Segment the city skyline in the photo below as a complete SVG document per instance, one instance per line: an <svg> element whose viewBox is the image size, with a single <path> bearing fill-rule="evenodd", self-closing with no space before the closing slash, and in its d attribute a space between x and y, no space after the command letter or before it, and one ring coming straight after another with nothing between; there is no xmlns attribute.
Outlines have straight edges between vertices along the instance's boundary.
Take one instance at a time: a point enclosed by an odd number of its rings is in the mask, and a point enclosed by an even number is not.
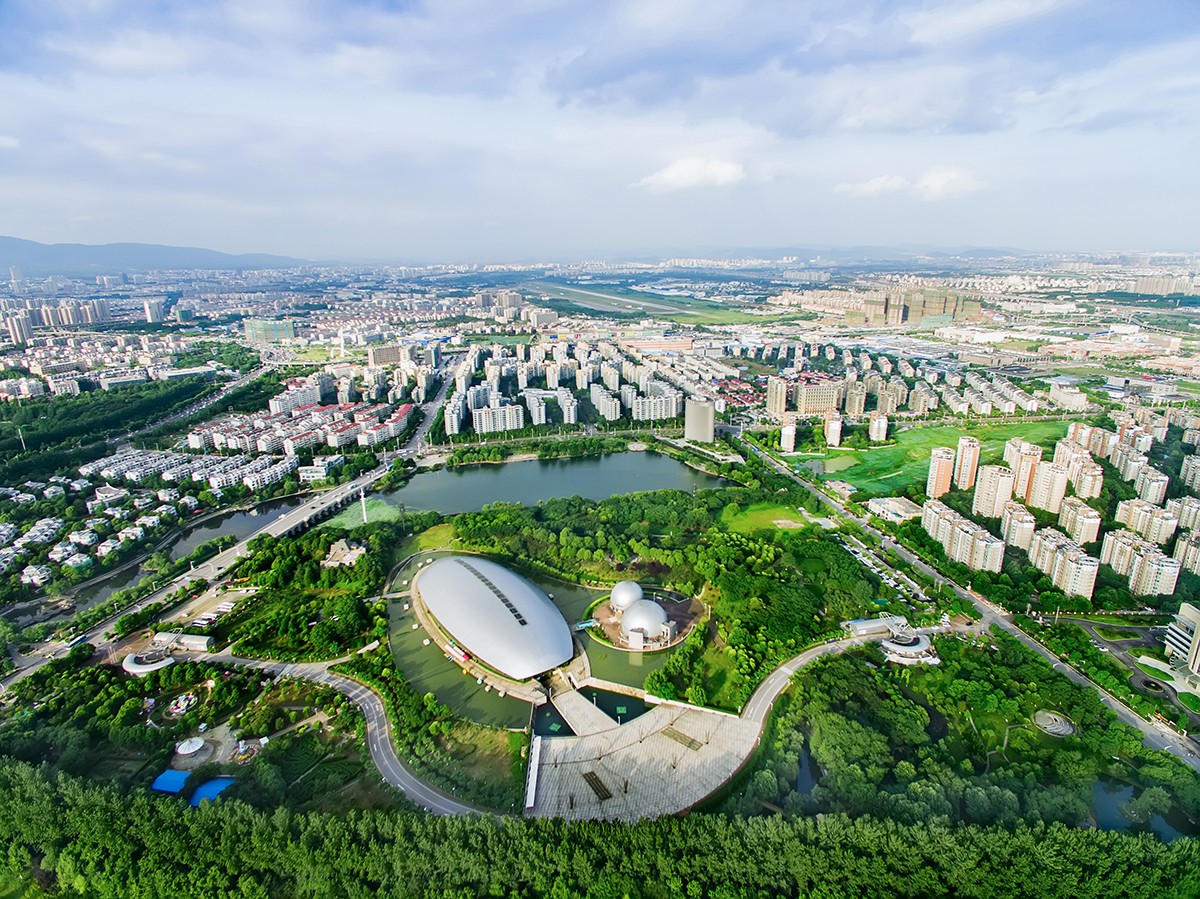
<svg viewBox="0 0 1200 899"><path fill-rule="evenodd" d="M1160 1L1137 6L1082 0L1014 0L1004 3L857 3L804 11L724 2L698 9L670 3L437 7L427 10L376 4L204 4L152 9L18 2L0 9L0 181L9 200L0 216L0 233L49 243L134 241L326 259L592 258L752 247L877 245L1000 246L1036 251L1189 250L1200 246L1179 189L1193 178L1186 148L1195 142L1200 23L1186 3Z"/></svg>

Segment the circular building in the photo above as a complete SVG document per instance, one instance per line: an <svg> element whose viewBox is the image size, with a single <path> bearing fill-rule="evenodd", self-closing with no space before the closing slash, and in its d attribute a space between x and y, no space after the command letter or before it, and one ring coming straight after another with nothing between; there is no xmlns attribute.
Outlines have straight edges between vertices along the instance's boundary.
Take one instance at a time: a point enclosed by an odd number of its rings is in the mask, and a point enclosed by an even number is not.
<svg viewBox="0 0 1200 899"><path fill-rule="evenodd" d="M177 754L184 756L188 756L193 755L203 749L205 745L205 741L199 737L192 737L177 743L175 749Z"/></svg>
<svg viewBox="0 0 1200 899"><path fill-rule="evenodd" d="M620 623L621 632L624 639L633 646L668 639L672 636L667 614L663 608L652 600L642 599L632 604L623 614Z"/></svg>
<svg viewBox="0 0 1200 899"><path fill-rule="evenodd" d="M640 585L633 581L625 580L617 583L611 591L609 603L614 612L622 613L629 609L633 604L643 600L644 592Z"/></svg>
<svg viewBox="0 0 1200 899"><path fill-rule="evenodd" d="M521 576L489 560L472 557L453 556L437 559L420 571L413 584L416 594L437 621L465 652L511 679L524 681L566 663L572 658L574 650L570 628L561 613L545 593Z"/></svg>

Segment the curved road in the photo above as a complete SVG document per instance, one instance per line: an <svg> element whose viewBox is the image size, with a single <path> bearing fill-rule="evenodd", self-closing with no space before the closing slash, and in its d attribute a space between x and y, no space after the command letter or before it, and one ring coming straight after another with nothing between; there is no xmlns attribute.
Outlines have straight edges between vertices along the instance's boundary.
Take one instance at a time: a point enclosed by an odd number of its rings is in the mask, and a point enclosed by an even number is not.
<svg viewBox="0 0 1200 899"><path fill-rule="evenodd" d="M997 627L1037 653L1054 668L1076 684L1095 690L1103 703L1124 723L1142 731L1144 744L1154 749L1170 753L1200 773L1200 762L1196 743L1165 725L1149 722L1076 669L1060 660L1054 653L1014 623L1011 614L950 580L904 547L870 525L868 520L850 513L842 503L798 476L792 469L747 441L748 447L776 470L789 477L822 502L856 524L879 541L882 548L893 552L935 583L949 585L959 597L973 604L984 627Z"/></svg>
<svg viewBox="0 0 1200 899"><path fill-rule="evenodd" d="M201 656L200 660L261 670L278 677L296 677L329 686L351 699L363 713L366 725L366 740L372 758L384 780L426 810L441 815L490 814L483 809L461 801L439 790L422 780L407 768L396 753L392 739L391 728L382 699L370 688L348 677L329 671L329 666L345 659L324 663L289 663L241 658L227 653L214 653Z"/></svg>

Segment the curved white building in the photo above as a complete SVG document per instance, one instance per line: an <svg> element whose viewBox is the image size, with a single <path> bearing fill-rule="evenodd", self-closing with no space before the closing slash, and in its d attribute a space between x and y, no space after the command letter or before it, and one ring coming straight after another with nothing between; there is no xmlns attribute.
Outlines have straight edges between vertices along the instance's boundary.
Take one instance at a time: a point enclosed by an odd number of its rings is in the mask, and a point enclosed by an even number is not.
<svg viewBox="0 0 1200 899"><path fill-rule="evenodd" d="M413 585L421 601L460 647L490 667L515 680L526 680L568 662L574 656L570 628L560 612L547 595L523 577L489 560L472 557L453 556L436 560L418 573Z"/></svg>

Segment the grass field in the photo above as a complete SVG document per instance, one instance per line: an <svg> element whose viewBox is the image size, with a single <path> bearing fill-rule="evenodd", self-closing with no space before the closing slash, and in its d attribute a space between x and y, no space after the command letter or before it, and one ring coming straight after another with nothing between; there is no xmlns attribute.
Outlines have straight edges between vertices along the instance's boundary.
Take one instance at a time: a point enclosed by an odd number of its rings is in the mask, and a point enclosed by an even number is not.
<svg viewBox="0 0 1200 899"><path fill-rule="evenodd" d="M371 498L366 501L367 522L390 521L399 519L401 513L397 507L377 498ZM363 525L362 509L360 503L354 503L326 522L321 526L351 529Z"/></svg>
<svg viewBox="0 0 1200 899"><path fill-rule="evenodd" d="M526 285L548 296L567 300L579 306L581 311L606 312L639 312L655 318L691 324L735 324L753 322L762 323L811 318L811 315L792 312L773 314L758 314L746 311L746 307L732 306L686 296L664 296L639 292L620 287L601 285L594 287L570 287L543 282Z"/></svg>
<svg viewBox="0 0 1200 899"><path fill-rule="evenodd" d="M18 880L12 874L5 872L0 874L0 899L36 899L50 895L40 889L29 879Z"/></svg>
<svg viewBox="0 0 1200 899"><path fill-rule="evenodd" d="M774 503L757 503L742 509L735 515L722 514L721 522L728 529L743 533L749 533L757 530L778 528L776 521L790 521L802 526L808 523L799 511L793 507Z"/></svg>
<svg viewBox="0 0 1200 899"><path fill-rule="evenodd" d="M910 428L897 434L895 445L863 451L832 449L825 461L823 480L834 479L843 480L855 486L866 496L890 495L901 492L915 484L924 484L927 478L931 449L941 446L954 448L960 436L965 434L978 438L981 443L981 464L992 464L1002 459L1004 442L1015 435L1049 448L1066 434L1067 423L1051 421L1047 422L1022 422L993 424L972 424Z"/></svg>

